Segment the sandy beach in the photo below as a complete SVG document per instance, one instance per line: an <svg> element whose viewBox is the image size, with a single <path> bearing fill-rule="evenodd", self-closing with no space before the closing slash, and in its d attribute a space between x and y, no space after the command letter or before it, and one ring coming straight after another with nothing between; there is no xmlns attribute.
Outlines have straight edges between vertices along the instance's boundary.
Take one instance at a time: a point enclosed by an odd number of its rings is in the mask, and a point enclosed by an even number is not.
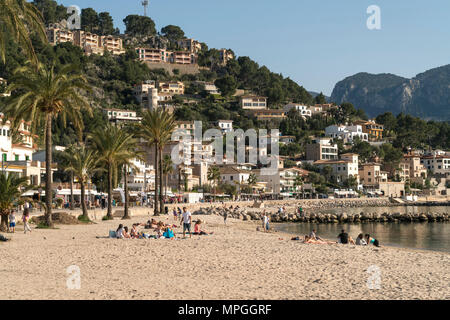
<svg viewBox="0 0 450 320"><path fill-rule="evenodd" d="M450 255L443 253L392 248L358 247L350 245L314 245L291 241L289 235L280 233L265 233L256 231L257 222L229 219L227 227L220 216L194 216L193 220L200 218L205 221L203 229L215 232L209 236L194 236L190 239L168 240L120 240L103 238L120 223L130 226L135 222L145 222L148 217L135 217L131 220L98 221L90 225L57 225L57 229L33 229L31 234L23 234L23 227L19 226L16 234L4 234L13 240L0 245L0 278L2 282L1 299L450 299ZM68 277L67 268L73 264L80 268L81 289L68 289L67 284ZM380 289L368 289L367 280L375 275L366 271L374 269L380 269ZM174 222L172 217L162 216L161 221ZM182 236L179 227L176 231L178 237Z"/></svg>

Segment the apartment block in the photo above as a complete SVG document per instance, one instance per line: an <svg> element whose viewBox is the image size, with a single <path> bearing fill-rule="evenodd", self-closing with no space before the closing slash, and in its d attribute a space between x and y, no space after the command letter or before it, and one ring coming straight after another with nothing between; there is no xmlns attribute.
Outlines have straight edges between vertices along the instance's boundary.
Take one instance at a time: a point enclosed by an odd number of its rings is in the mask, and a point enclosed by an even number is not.
<svg viewBox="0 0 450 320"><path fill-rule="evenodd" d="M361 184L365 187L369 187L376 188L381 183L386 183L388 180L388 173L381 170L381 164L377 163L367 163L361 165L359 172L360 180Z"/></svg>
<svg viewBox="0 0 450 320"><path fill-rule="evenodd" d="M62 29L53 27L46 30L46 33L48 40L51 45L56 45L62 43L69 42L74 43L74 33L71 31L66 29Z"/></svg>
<svg viewBox="0 0 450 320"><path fill-rule="evenodd" d="M306 144L306 159L310 161L327 160L338 160L338 148L337 144L333 144L331 139L327 138L318 138L311 144Z"/></svg>
<svg viewBox="0 0 450 320"><path fill-rule="evenodd" d="M262 110L267 109L267 97L258 96L252 95L245 95L247 96L243 96L239 97L239 102L242 109L249 110Z"/></svg>
<svg viewBox="0 0 450 320"><path fill-rule="evenodd" d="M376 123L375 120L363 121L365 120L359 120L361 121L357 121L353 124L357 125L361 125L362 127L363 132L367 134L368 136L369 141L378 141L383 139L383 136L384 126Z"/></svg>
<svg viewBox="0 0 450 320"><path fill-rule="evenodd" d="M199 41L192 39L182 39L177 41L177 44L180 49L189 51L191 53L198 53L200 50L201 52L202 47Z"/></svg>
<svg viewBox="0 0 450 320"><path fill-rule="evenodd" d="M425 155L421 157L421 164L428 170L435 174L440 174L445 175L450 174L450 153L446 154L443 154L439 155L433 154L429 155Z"/></svg>
<svg viewBox="0 0 450 320"><path fill-rule="evenodd" d="M179 82L161 82L158 84L159 90L160 92L164 93L168 93L174 95L183 95L185 90L185 87L183 82L177 81Z"/></svg>
<svg viewBox="0 0 450 320"><path fill-rule="evenodd" d="M276 109L266 109L262 110L251 110L251 113L256 117L258 121L282 120L287 117L286 116L286 112L284 110Z"/></svg>

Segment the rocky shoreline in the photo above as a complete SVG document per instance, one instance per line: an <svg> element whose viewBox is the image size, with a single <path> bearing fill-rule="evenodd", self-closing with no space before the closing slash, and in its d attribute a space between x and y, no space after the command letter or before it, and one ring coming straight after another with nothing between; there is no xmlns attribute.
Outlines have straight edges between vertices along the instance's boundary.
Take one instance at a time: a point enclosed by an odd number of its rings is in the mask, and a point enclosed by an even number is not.
<svg viewBox="0 0 450 320"><path fill-rule="evenodd" d="M295 208L292 208L292 202L289 209L282 213L274 212L269 209L277 206L272 204L265 207L267 210L260 208L244 208L236 207L232 208L226 207L217 207L201 208L193 213L196 215L216 215L224 217L225 213L228 217L245 221L261 221L265 210L270 217L271 222L278 223L288 222L301 223L366 223L370 222L389 223L423 223L427 222L432 223L441 223L450 221L450 216L446 213L402 213L398 212L392 213L378 213L362 212L354 214L344 213L335 214L325 213L317 213L311 212L299 214ZM371 200L361 200L351 203L344 201L339 202L339 199L335 204L320 202L313 203L309 206L302 203L302 207L308 209L318 208L322 209L337 208L373 207L386 206L400 206L397 204L393 204L388 201L390 205L386 205L386 200L375 201Z"/></svg>

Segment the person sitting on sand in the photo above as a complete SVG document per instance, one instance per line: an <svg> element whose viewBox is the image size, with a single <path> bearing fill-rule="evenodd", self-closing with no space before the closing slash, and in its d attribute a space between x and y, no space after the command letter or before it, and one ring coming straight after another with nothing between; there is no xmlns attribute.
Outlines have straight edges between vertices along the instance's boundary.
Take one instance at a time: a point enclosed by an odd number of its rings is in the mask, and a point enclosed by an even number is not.
<svg viewBox="0 0 450 320"><path fill-rule="evenodd" d="M309 236L311 239L320 240L324 240L322 239L318 236L317 237L316 231L317 230L313 229L310 234Z"/></svg>
<svg viewBox="0 0 450 320"><path fill-rule="evenodd" d="M380 247L379 242L378 240L373 238L368 234L365 235L365 236L367 244L372 244L377 247Z"/></svg>
<svg viewBox="0 0 450 320"><path fill-rule="evenodd" d="M174 239L175 237L175 235L173 231L170 227L165 227L164 230L163 237L167 239Z"/></svg>
<svg viewBox="0 0 450 320"><path fill-rule="evenodd" d="M347 234L343 228L338 236L338 243L345 244L349 244L349 243L354 245L355 243L353 239Z"/></svg>
<svg viewBox="0 0 450 320"><path fill-rule="evenodd" d="M197 220L194 227L194 233L192 234L197 235L209 235L214 233L212 232L208 233L208 232L201 230L201 226L202 222L201 220Z"/></svg>
<svg viewBox="0 0 450 320"><path fill-rule="evenodd" d="M138 224L133 224L130 233L131 238L135 239L138 238L139 238L139 233L137 229Z"/></svg>
<svg viewBox="0 0 450 320"><path fill-rule="evenodd" d="M361 233L360 233L357 238L355 242L357 246L358 245L364 246L368 244L367 243L364 238L364 235Z"/></svg>
<svg viewBox="0 0 450 320"><path fill-rule="evenodd" d="M118 229L116 231L116 238L119 239L123 239L124 237L124 229L122 224L119 224Z"/></svg>
<svg viewBox="0 0 450 320"><path fill-rule="evenodd" d="M123 229L123 238L125 238L130 239L131 237L129 233L128 227L126 225Z"/></svg>

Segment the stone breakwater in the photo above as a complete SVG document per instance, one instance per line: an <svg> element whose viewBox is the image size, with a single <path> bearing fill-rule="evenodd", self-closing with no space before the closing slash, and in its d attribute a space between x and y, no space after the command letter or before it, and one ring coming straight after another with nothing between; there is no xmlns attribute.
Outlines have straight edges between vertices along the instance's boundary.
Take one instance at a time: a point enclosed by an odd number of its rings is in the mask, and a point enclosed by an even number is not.
<svg viewBox="0 0 450 320"><path fill-rule="evenodd" d="M372 213L364 212L353 214L342 213L338 214L312 213L300 214L287 210L282 213L274 213L266 212L270 217L271 222L279 223L284 222L311 223L366 223L370 222L391 223L417 223L432 222L440 223L449 221L449 215L445 213L418 213L414 214L402 213ZM194 215L216 215L223 216L227 215L228 217L245 221L261 221L263 216L262 210L255 211L250 209L242 208L202 208L194 212Z"/></svg>
<svg viewBox="0 0 450 320"><path fill-rule="evenodd" d="M380 199L339 199L307 200L303 200L271 201L265 202L265 208L274 208L285 207L300 206L305 209L323 209L346 208L371 207L381 207L398 206L399 204L392 203L388 198L382 198Z"/></svg>

